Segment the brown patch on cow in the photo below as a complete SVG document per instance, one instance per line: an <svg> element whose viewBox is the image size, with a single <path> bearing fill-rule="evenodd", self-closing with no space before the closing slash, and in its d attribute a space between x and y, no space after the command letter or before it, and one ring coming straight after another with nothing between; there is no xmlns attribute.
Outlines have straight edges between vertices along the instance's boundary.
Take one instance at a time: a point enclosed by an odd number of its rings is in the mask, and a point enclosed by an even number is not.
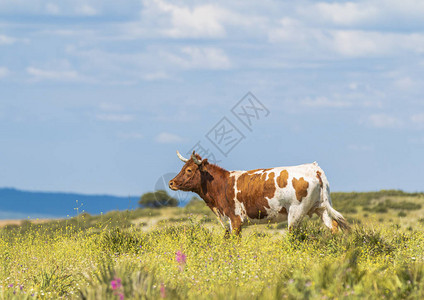
<svg viewBox="0 0 424 300"><path fill-rule="evenodd" d="M279 212L279 214L283 214L287 215L288 213L286 208L284 207L282 207Z"/></svg>
<svg viewBox="0 0 424 300"><path fill-rule="evenodd" d="M271 170L271 168L267 168L269 169L256 169L247 171L248 174L252 174L259 171L263 173L264 172Z"/></svg>
<svg viewBox="0 0 424 300"><path fill-rule="evenodd" d="M282 170L277 178L277 183L280 188L285 188L287 186L288 182L288 178L289 176L287 170Z"/></svg>
<svg viewBox="0 0 424 300"><path fill-rule="evenodd" d="M307 196L307 188L309 187L309 183L307 181L306 182L302 176L298 181L296 178L293 178L292 183L296 193L296 197L299 202L301 202L303 198Z"/></svg>
<svg viewBox="0 0 424 300"><path fill-rule="evenodd" d="M232 213L233 212L235 211L235 201L234 203L235 196L235 192L234 188L235 184L235 178L234 176L230 176L228 179L227 184L227 188L225 192L224 207L228 207ZM227 214L228 217L231 214Z"/></svg>
<svg viewBox="0 0 424 300"><path fill-rule="evenodd" d="M332 220L332 228L331 230L333 234L337 233L338 231L338 224L336 220Z"/></svg>
<svg viewBox="0 0 424 300"><path fill-rule="evenodd" d="M317 175L316 175L319 181L321 187L323 187L323 182L321 176L321 172L319 171L316 172Z"/></svg>
<svg viewBox="0 0 424 300"><path fill-rule="evenodd" d="M248 217L254 219L261 219L266 217L267 213L266 208L270 208L267 198L271 198L275 195L276 188L274 180L275 174L271 172L268 176L268 179L266 179L267 175L265 172L257 174L249 174L249 172L244 172L237 180L237 190L240 190L237 194L237 200L243 204L246 210Z"/></svg>

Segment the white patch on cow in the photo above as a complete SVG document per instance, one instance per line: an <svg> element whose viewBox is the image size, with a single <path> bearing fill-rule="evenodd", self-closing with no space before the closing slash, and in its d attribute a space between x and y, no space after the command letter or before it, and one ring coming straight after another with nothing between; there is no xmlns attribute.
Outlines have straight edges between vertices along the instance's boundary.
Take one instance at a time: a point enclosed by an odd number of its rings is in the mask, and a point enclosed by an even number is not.
<svg viewBox="0 0 424 300"><path fill-rule="evenodd" d="M235 179L234 188L234 192L235 214L236 216L240 216L242 224L243 223L244 223L246 219L247 215L246 210L243 203L239 202L237 198L237 193L240 192L237 188L237 181L239 177L240 176L247 171L233 171L231 172L230 173L230 177L234 177Z"/></svg>
<svg viewBox="0 0 424 300"><path fill-rule="evenodd" d="M251 175L256 174L262 174L263 172L263 170L258 170L258 171L251 173ZM246 172L246 171L245 170L245 172Z"/></svg>
<svg viewBox="0 0 424 300"><path fill-rule="evenodd" d="M235 200L235 214L236 216L240 216L243 223L244 216L246 216L246 210L243 203L242 203L237 200Z"/></svg>

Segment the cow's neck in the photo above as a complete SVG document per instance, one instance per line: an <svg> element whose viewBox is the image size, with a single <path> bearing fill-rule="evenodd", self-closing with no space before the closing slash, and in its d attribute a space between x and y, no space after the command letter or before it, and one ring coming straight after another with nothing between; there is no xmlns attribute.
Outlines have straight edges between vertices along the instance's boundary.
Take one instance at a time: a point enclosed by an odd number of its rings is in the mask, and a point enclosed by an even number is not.
<svg viewBox="0 0 424 300"><path fill-rule="evenodd" d="M197 191L198 195L204 200L209 207L219 207L218 203L221 198L226 194L226 190L228 182L230 172L215 165L211 164L207 167L209 171L202 174L201 186L199 191Z"/></svg>

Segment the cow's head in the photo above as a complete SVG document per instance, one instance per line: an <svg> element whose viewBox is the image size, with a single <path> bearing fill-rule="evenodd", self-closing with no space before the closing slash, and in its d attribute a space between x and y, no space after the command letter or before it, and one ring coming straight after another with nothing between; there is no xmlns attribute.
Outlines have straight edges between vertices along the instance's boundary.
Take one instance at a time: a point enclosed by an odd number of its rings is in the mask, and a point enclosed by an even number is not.
<svg viewBox="0 0 424 300"><path fill-rule="evenodd" d="M201 179L203 174L207 171L207 167L208 163L207 159L203 159L197 154L193 151L190 159L185 158L177 151L178 156L185 164L179 173L176 177L169 181L169 188L173 190L192 191L198 191L200 188L202 180Z"/></svg>

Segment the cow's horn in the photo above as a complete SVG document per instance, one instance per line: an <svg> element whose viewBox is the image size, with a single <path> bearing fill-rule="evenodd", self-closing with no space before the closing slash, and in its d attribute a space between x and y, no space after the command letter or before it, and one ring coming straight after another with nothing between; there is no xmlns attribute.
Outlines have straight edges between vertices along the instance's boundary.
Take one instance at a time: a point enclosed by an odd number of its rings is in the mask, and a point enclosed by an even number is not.
<svg viewBox="0 0 424 300"><path fill-rule="evenodd" d="M181 161L186 162L188 161L188 159L183 157L179 152L178 150L176 151L177 155Z"/></svg>
<svg viewBox="0 0 424 300"><path fill-rule="evenodd" d="M191 156L191 157L196 164L199 165L202 163L202 162L198 160L195 156L195 152L194 150Z"/></svg>

